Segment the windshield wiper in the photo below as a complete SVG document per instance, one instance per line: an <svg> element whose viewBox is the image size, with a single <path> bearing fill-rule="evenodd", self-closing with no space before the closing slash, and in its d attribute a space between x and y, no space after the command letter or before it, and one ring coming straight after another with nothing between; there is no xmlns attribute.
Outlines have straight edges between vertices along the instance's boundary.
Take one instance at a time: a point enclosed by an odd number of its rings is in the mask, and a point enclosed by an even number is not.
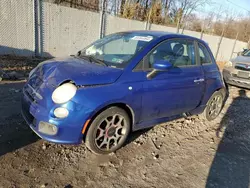
<svg viewBox="0 0 250 188"><path fill-rule="evenodd" d="M101 64L105 66L108 66L108 64L101 60L94 57L95 56L87 55L81 55L78 57L83 58L87 59L89 62L94 63Z"/></svg>
<svg viewBox="0 0 250 188"><path fill-rule="evenodd" d="M107 66L108 66L108 64L101 60L96 58L93 56L89 56L90 59L96 63L101 64Z"/></svg>

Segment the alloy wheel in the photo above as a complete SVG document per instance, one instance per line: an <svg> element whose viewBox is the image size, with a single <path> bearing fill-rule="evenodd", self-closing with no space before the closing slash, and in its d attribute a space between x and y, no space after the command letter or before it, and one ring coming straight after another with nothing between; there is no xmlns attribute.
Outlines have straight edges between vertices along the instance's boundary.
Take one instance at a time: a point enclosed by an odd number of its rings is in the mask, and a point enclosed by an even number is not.
<svg viewBox="0 0 250 188"><path fill-rule="evenodd" d="M114 114L114 115L104 118L98 126L96 131L95 138L95 143L98 148L103 151L108 151L113 149L116 148L123 139L126 134L127 130L127 123L125 119L122 115L118 114Z"/></svg>
<svg viewBox="0 0 250 188"><path fill-rule="evenodd" d="M213 119L216 118L219 114L221 110L223 103L223 99L221 95L215 95L210 102L208 108L208 114L212 120Z"/></svg>

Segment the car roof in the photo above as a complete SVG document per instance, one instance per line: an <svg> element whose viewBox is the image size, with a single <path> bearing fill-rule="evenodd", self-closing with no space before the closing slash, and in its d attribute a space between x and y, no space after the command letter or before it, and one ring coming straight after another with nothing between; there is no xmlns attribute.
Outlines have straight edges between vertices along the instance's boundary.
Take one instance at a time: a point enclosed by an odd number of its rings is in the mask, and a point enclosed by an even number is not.
<svg viewBox="0 0 250 188"><path fill-rule="evenodd" d="M187 35L174 33L170 32L162 31L144 30L133 30L131 31L125 31L122 33L132 33L137 34L135 33L142 34L151 35L155 37L165 37L163 36L167 37L168 36L182 38L187 38L199 41L200 42L207 44L206 42L198 38Z"/></svg>

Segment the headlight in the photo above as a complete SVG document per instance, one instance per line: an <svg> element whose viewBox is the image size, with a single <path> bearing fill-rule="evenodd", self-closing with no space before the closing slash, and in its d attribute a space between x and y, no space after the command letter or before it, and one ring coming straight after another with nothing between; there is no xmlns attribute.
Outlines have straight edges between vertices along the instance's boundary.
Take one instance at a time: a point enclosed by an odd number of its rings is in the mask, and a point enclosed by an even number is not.
<svg viewBox="0 0 250 188"><path fill-rule="evenodd" d="M225 63L225 67L232 67L233 65L234 64L230 61L229 61Z"/></svg>
<svg viewBox="0 0 250 188"><path fill-rule="evenodd" d="M58 103L56 104L61 104L67 102L74 97L75 93L76 95L77 88L74 84L70 83L66 83L62 85L55 89L53 93L52 94L52 98L53 102Z"/></svg>

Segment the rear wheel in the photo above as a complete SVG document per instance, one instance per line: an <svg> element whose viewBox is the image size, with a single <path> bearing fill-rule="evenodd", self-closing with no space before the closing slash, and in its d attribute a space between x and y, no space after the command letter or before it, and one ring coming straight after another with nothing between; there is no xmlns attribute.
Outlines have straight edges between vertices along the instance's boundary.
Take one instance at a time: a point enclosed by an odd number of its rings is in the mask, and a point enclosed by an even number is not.
<svg viewBox="0 0 250 188"><path fill-rule="evenodd" d="M86 146L92 151L97 154L107 154L115 151L121 147L124 143L125 142L130 131L130 119L128 115L125 110L122 109L117 107L112 107L100 113L93 121L90 126L89 130L88 130L86 135L85 142Z"/></svg>
<svg viewBox="0 0 250 188"><path fill-rule="evenodd" d="M215 119L220 113L222 109L224 100L223 93L220 91L216 91L210 98L207 104L205 109L201 115L203 119L208 120L206 121L211 121Z"/></svg>

